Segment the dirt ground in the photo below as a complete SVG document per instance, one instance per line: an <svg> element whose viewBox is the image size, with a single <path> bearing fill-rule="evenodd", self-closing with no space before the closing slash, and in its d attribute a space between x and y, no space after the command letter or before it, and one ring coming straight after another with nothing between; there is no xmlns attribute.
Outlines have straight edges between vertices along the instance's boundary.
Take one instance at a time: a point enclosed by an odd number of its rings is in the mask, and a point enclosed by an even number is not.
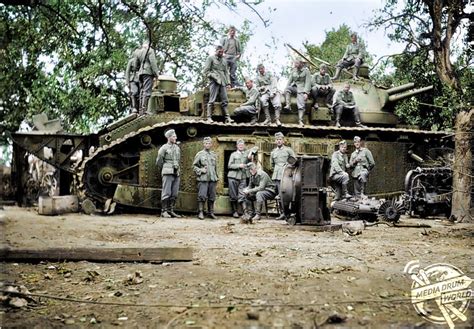
<svg viewBox="0 0 474 329"><path fill-rule="evenodd" d="M191 217L165 220L153 215L122 214L107 217L76 214L49 217L37 215L34 209L6 207L0 214L0 221L3 246L40 248L53 247L190 247L194 249L192 262L174 262L158 264L142 263L42 262L37 264L2 262L1 277L3 284L23 285L32 293L75 299L79 302L36 297L22 308L4 307L0 311L0 327L51 328L67 326L71 327L184 328L352 328L356 327L399 328L432 327L415 310L409 299L412 281L403 270L408 261L419 260L421 268L436 263L447 263L459 267L470 279L474 277L473 245L474 224L452 224L439 220L425 220L402 218L403 223L428 223L432 228L398 228L382 225L365 228L360 235L350 236L340 230L332 232L316 232L269 218L252 225L240 224L238 219L227 217L201 221ZM472 302L465 322L456 321L456 327L474 327ZM144 282L133 284L127 281L127 276L139 271Z"/></svg>

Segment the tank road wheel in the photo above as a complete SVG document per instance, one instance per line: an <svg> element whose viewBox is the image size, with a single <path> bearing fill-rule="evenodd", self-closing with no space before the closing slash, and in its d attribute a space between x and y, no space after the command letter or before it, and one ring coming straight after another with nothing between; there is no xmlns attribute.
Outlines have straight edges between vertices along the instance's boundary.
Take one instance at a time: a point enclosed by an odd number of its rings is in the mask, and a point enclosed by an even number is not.
<svg viewBox="0 0 474 329"><path fill-rule="evenodd" d="M287 222L288 224L293 226L296 225L296 216L295 214L291 214L291 215L287 217Z"/></svg>

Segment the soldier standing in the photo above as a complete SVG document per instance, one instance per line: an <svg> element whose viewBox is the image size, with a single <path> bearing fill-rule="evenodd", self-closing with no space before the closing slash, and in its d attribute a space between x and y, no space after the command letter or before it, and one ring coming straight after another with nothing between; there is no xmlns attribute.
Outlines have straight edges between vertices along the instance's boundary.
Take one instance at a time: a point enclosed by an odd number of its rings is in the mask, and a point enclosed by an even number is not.
<svg viewBox="0 0 474 329"><path fill-rule="evenodd" d="M339 78L342 69L347 68L354 66L353 78L358 81L358 75L360 66L363 62L364 52L363 46L357 41L357 34L352 32L351 37L351 43L347 46L343 57L336 66L336 73L332 79L334 80Z"/></svg>
<svg viewBox="0 0 474 329"><path fill-rule="evenodd" d="M347 187L349 180L349 175L346 171L346 168L349 166L346 152L347 150L347 145L346 141L340 141L338 145L339 149L332 154L331 161L329 178L335 188L336 193L335 200L340 200L343 198L347 198L351 197L348 193Z"/></svg>
<svg viewBox="0 0 474 329"><path fill-rule="evenodd" d="M360 119L360 113L358 108L355 103L354 95L350 89L350 83L345 83L344 88L337 93L336 100L334 105L334 109L336 114L336 127L341 127L340 122L341 116L344 109L352 110L355 120L355 124L359 127L366 128L366 126L362 125Z"/></svg>
<svg viewBox="0 0 474 329"><path fill-rule="evenodd" d="M217 219L214 213L214 203L216 196L216 187L218 179L217 166L217 154L211 150L212 146L212 139L206 136L203 140L204 149L198 152L195 157L193 163L193 169L197 177L198 185L198 218L202 220L204 217L204 205L207 200L208 212L208 216L213 219Z"/></svg>
<svg viewBox="0 0 474 329"><path fill-rule="evenodd" d="M176 143L177 137L175 130L171 129L164 132L168 142L159 149L156 161L158 168L161 168L162 182L161 202L162 206L162 210L161 217L166 218L175 217L179 218L180 216L174 212L180 184L180 149Z"/></svg>
<svg viewBox="0 0 474 329"><path fill-rule="evenodd" d="M369 173L373 168L375 166L375 162L372 154L370 150L366 148L361 146L361 138L355 135L354 140L355 151L351 155L349 163L350 167L353 168L352 175L354 182L354 193L356 197L365 197L364 193L365 189L368 179Z"/></svg>
<svg viewBox="0 0 474 329"><path fill-rule="evenodd" d="M207 120L212 122L212 115L214 108L214 104L219 94L222 110L224 113L226 123L232 123L233 121L230 117L227 107L228 103L227 91L226 88L230 87L229 74L226 61L223 57L223 53L224 51L222 45L216 46L216 51L215 55L212 55L207 58L203 72L204 76L208 78L210 82L209 89L210 90L209 101L207 107Z"/></svg>
<svg viewBox="0 0 474 329"><path fill-rule="evenodd" d="M231 154L228 163L228 187L233 216L235 218L239 218L238 209L238 204L243 204L245 197L242 191L247 185L247 179L249 175L248 173L247 164L253 160L253 153L245 149L245 143L243 139L239 139L236 143L237 150Z"/></svg>
<svg viewBox="0 0 474 329"><path fill-rule="evenodd" d="M234 26L230 26L228 32L228 36L223 37L220 42L221 46L223 47L225 58L227 62L229 70L230 76L230 83L232 88L239 85L236 74L237 68L237 62L241 58L242 49L240 41L235 37L236 29Z"/></svg>
<svg viewBox="0 0 474 329"><path fill-rule="evenodd" d="M304 67L304 63L301 59L294 62L294 68L291 73L285 91L285 109L290 111L290 99L291 95L296 95L297 104L298 112L298 119L300 127L304 126L304 122L305 102L307 99L311 89L311 75L308 69Z"/></svg>
<svg viewBox="0 0 474 329"><path fill-rule="evenodd" d="M272 151L270 155L271 161L271 165L273 170L272 179L275 185L276 191L276 195L279 195L280 191L280 183L283 176L284 168L288 161L288 157L297 157L293 149L289 147L284 145L284 134L278 131L275 135L275 139L276 147ZM279 205L281 214L278 218L280 220L287 218L280 203Z"/></svg>
<svg viewBox="0 0 474 329"><path fill-rule="evenodd" d="M234 115L237 117L243 116L250 117L250 124L254 125L257 121L257 110L256 105L259 93L256 88L255 88L251 79L247 78L245 82L246 88L237 88L244 92L246 96L246 102L243 103L238 107L234 110Z"/></svg>
<svg viewBox="0 0 474 329"><path fill-rule="evenodd" d="M274 182L272 181L267 173L260 169L257 169L257 165L252 162L248 164L250 175L249 185L243 191L245 198L246 202L244 208L246 213L249 218L250 217L249 210L252 208L251 205L256 200L255 215L250 219L253 221L261 219L261 213L263 205L266 200L271 200L275 198L277 194Z"/></svg>
<svg viewBox="0 0 474 329"><path fill-rule="evenodd" d="M134 55L128 62L125 74L126 85L128 86L129 90L129 95L132 109L132 113L137 113L139 109L140 95L139 77L137 63L137 59Z"/></svg>
<svg viewBox="0 0 474 329"><path fill-rule="evenodd" d="M272 73L266 71L264 64L258 64L257 69L256 87L260 94L260 103L264 112L265 116L265 121L261 124L268 125L272 122L269 109L269 100L274 108L275 114L275 122L277 126L281 126L280 117L281 108L281 104L280 93L277 88L277 81L275 77Z"/></svg>
<svg viewBox="0 0 474 329"><path fill-rule="evenodd" d="M159 76L159 72L156 59L154 50L151 46L149 42L145 42L140 49L135 52L134 55L139 72L140 90L140 98L139 113L142 115L147 113L149 99L151 95L153 84L153 80Z"/></svg>
<svg viewBox="0 0 474 329"><path fill-rule="evenodd" d="M319 108L317 98L320 96L326 96L326 106L331 109L333 102L333 97L335 93L335 89L334 89L330 78L328 74L326 74L327 68L326 64L321 64L320 67L319 73L314 74L312 81L312 85L311 94L313 98L314 102L313 109L317 110Z"/></svg>

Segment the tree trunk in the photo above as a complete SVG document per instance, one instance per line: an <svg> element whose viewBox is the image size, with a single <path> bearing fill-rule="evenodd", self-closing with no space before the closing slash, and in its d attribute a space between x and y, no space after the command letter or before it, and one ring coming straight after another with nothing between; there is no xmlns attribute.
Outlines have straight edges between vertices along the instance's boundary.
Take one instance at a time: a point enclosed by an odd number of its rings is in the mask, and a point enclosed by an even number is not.
<svg viewBox="0 0 474 329"><path fill-rule="evenodd" d="M474 109L471 109L470 112L462 112L458 114L456 119L455 148L455 160L453 168L453 184L452 207L451 218L457 221L474 222L474 181L473 177L474 173L473 169L474 165Z"/></svg>

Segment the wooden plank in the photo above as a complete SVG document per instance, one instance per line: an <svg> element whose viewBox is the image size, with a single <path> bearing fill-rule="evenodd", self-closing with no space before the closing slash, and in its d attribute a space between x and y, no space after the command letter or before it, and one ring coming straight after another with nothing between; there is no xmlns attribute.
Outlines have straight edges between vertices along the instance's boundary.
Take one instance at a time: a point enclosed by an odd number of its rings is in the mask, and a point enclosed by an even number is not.
<svg viewBox="0 0 474 329"><path fill-rule="evenodd" d="M36 249L0 248L0 260L7 261L40 261L44 260L53 261L85 261L108 262L152 262L175 261L192 261L193 248L156 247L148 248L123 248L117 247L113 248L99 247L92 247L90 248L58 248Z"/></svg>

